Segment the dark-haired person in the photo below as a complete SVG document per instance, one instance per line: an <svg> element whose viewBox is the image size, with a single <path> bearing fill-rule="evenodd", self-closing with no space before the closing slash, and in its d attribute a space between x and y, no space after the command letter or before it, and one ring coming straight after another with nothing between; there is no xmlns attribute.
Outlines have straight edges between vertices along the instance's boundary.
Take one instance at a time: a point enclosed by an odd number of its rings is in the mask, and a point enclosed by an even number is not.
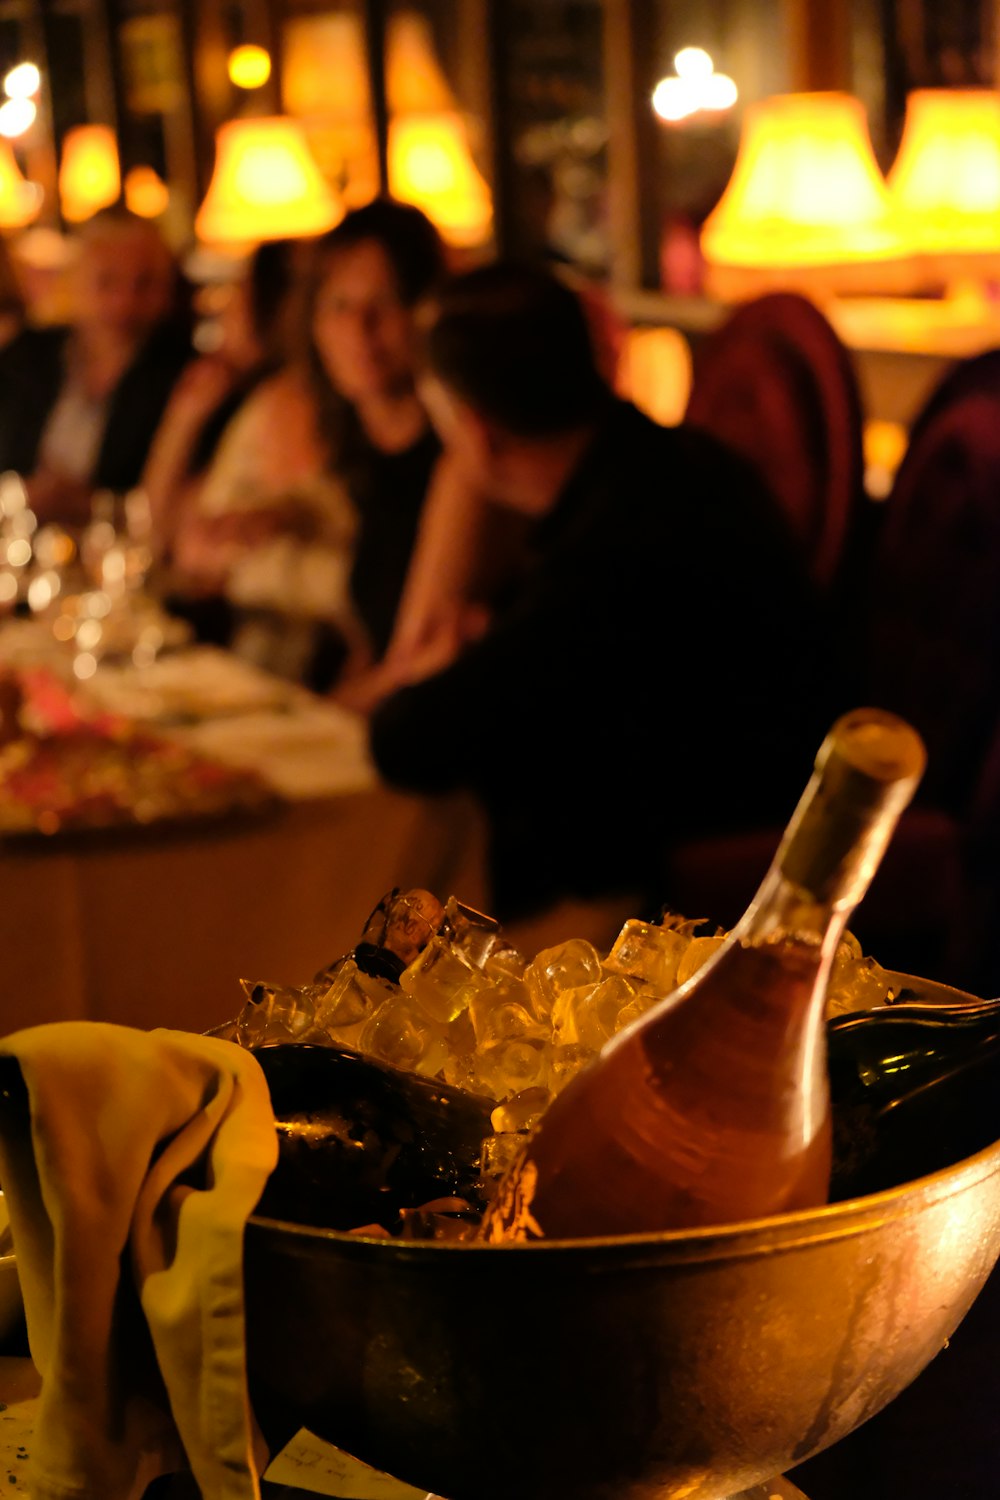
<svg viewBox="0 0 1000 1500"><path fill-rule="evenodd" d="M347 637L351 662L364 665L381 655L389 639L421 509L440 458L440 446L416 390L416 304L444 275L444 251L436 230L420 209L381 198L354 211L316 243L306 311L306 359L258 388L222 446L201 494L199 519L179 542L179 556L191 571L224 571L224 587L237 604L328 620Z"/></svg>
<svg viewBox="0 0 1000 1500"><path fill-rule="evenodd" d="M175 381L192 354L186 322L177 313L179 279L173 256L154 225L115 207L93 217L78 232L72 296L74 311L72 327L27 328L0 353L0 469L13 469L26 476L33 507L41 519L71 522L86 519L94 489L128 490L138 483L152 438Z"/></svg>
<svg viewBox="0 0 1000 1500"><path fill-rule="evenodd" d="M310 315L311 368L323 428L337 473L344 480L359 518L349 585L352 601L367 634L371 659L380 658L389 643L422 509L441 455L441 446L415 386L418 357L417 306L445 276L445 251L437 230L419 208L380 198L348 215L321 240Z"/></svg>
<svg viewBox="0 0 1000 1500"><path fill-rule="evenodd" d="M251 255L240 278L233 285L219 319L219 346L191 363L176 384L153 439L140 481L149 501L159 553L166 557L185 510L197 503L197 493L227 427L253 390L282 364L289 354L293 300L304 243L286 239L263 242Z"/></svg>
<svg viewBox="0 0 1000 1500"><path fill-rule="evenodd" d="M453 629L431 630L399 664L397 687L372 713L371 742L376 764L389 782L425 793L470 788L484 805L490 823L492 900L496 914L510 923L563 903L622 895L636 912L664 902L666 853L672 839L787 816L823 730L821 632L805 574L777 511L743 463L707 435L686 428L661 428L612 394L597 370L583 313L574 294L546 271L500 264L468 273L442 290L428 330L422 394L447 450L473 488L533 521L532 555L487 626L474 640Z"/></svg>

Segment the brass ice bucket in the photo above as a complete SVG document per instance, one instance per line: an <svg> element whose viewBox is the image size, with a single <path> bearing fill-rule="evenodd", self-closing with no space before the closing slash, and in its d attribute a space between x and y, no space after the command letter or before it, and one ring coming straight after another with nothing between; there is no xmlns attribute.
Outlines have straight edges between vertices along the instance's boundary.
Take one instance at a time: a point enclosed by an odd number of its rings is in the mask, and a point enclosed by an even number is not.
<svg viewBox="0 0 1000 1500"><path fill-rule="evenodd" d="M249 1355L254 1399L289 1402L302 1424L371 1464L452 1500L668 1500L719 1500L785 1470L846 1435L897 1395L943 1346L979 1293L1000 1252L1000 1140L953 1166L891 1190L809 1211L712 1230L629 1238L500 1247L374 1240L255 1218L247 1228L246 1261Z"/></svg>

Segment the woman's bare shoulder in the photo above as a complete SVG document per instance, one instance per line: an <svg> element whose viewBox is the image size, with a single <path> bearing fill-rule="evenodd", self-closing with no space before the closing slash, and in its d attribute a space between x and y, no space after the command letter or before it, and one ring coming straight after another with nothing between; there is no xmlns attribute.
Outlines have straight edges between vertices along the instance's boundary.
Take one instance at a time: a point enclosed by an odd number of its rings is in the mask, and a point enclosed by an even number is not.
<svg viewBox="0 0 1000 1500"><path fill-rule="evenodd" d="M312 391L306 375L296 367L288 366L281 368L261 381L248 398L243 409L254 414L274 418L314 417L315 405Z"/></svg>

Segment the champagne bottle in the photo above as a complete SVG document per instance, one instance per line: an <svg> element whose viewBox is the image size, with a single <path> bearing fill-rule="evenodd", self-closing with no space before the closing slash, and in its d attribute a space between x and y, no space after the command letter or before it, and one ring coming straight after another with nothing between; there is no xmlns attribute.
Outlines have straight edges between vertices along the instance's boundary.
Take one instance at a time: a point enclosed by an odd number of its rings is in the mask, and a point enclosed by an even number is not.
<svg viewBox="0 0 1000 1500"><path fill-rule="evenodd" d="M393 1233L399 1226L401 1213L440 1198L462 1198L475 1208L481 1207L479 1167L483 1140L491 1134L490 1117L494 1102L432 1080L399 1071L344 1048L292 1043L252 1048L267 1080L278 1133L279 1157L257 1210L266 1216L335 1229L379 1225Z"/></svg>
<svg viewBox="0 0 1000 1500"><path fill-rule="evenodd" d="M826 1074L824 1000L831 962L847 920L867 888L898 820L921 776L926 755L920 738L907 723L879 709L858 709L838 719L819 750L814 771L766 876L747 912L720 948L695 975L619 1036L554 1100L505 1178L483 1224L483 1236L492 1241L646 1232L723 1223L815 1205L827 1198L831 1158L829 1093Z"/></svg>
<svg viewBox="0 0 1000 1500"><path fill-rule="evenodd" d="M830 1197L836 1201L896 1186L952 1165L1000 1138L1000 1001L947 1005L919 1003L895 1005L840 1018L828 1025L827 1040L834 1129L834 1158Z"/></svg>

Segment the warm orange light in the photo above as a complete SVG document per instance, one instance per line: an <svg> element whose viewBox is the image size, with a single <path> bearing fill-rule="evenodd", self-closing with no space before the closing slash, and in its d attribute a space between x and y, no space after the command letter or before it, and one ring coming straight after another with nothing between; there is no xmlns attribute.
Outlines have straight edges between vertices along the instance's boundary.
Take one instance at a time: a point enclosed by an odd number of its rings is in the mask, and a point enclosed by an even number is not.
<svg viewBox="0 0 1000 1500"><path fill-rule="evenodd" d="M651 328L632 327L625 333L617 387L620 394L628 398L651 418L662 425L676 425L683 419L690 394L692 379L692 359L689 343L679 331L664 327Z"/></svg>
<svg viewBox="0 0 1000 1500"><path fill-rule="evenodd" d="M898 155L889 175L889 191L903 230L915 250L922 253L993 252L1000 250L1000 95L991 90L939 90L918 90L908 95L903 134Z"/></svg>
<svg viewBox="0 0 1000 1500"><path fill-rule="evenodd" d="M390 114L430 114L456 110L456 102L436 56L430 24L424 16L412 11L400 11L389 17L387 25L386 58L386 90Z"/></svg>
<svg viewBox="0 0 1000 1500"><path fill-rule="evenodd" d="M244 44L234 49L229 55L227 66L229 79L235 86L248 90L260 88L270 79L272 65L269 53L262 47L251 44Z"/></svg>
<svg viewBox="0 0 1000 1500"><path fill-rule="evenodd" d="M290 17L282 39L282 93L288 112L302 121L314 154L329 179L335 182L347 206L361 206L377 194L379 189L378 158L372 118L369 82L360 18L349 12Z"/></svg>
<svg viewBox="0 0 1000 1500"><path fill-rule="evenodd" d="M431 114L399 115L390 120L388 147L389 187L394 197L416 204L434 221L445 240L458 247L468 248L483 244L491 235L492 207L489 188L473 163L463 119L456 110Z"/></svg>
<svg viewBox="0 0 1000 1500"><path fill-rule="evenodd" d="M69 222L80 222L117 201L121 190L120 171L116 139L112 128L102 125L85 125L69 130L65 136L58 182L63 215Z"/></svg>
<svg viewBox="0 0 1000 1500"><path fill-rule="evenodd" d="M31 223L37 216L41 206L42 194L37 185L26 181L19 170L11 148L6 141L0 141L0 228L21 228Z"/></svg>
<svg viewBox="0 0 1000 1500"><path fill-rule="evenodd" d="M288 117L276 116L233 120L223 125L217 133L215 170L206 196L194 222L197 237L205 242L239 244L277 238L316 235L333 226L343 214L340 203L310 153L302 127Z"/></svg>
<svg viewBox="0 0 1000 1500"><path fill-rule="evenodd" d="M141 217L155 218L164 213L169 205L170 194L169 189L152 167L143 165L131 169L126 175L124 181L124 194L126 206L130 211Z"/></svg>
<svg viewBox="0 0 1000 1500"><path fill-rule="evenodd" d="M874 158L863 107L855 98L837 92L777 96L747 107L736 165L723 197L702 228L701 247L708 264L748 268L789 268L831 266L895 259L904 251L892 214L887 189Z"/></svg>
<svg viewBox="0 0 1000 1500"><path fill-rule="evenodd" d="M448 242L464 247L479 245L489 238L493 216L489 189L473 162L466 125L436 55L429 22L415 11L402 10L388 17L386 44L386 88L389 113L389 187L394 196L417 204L433 219ZM377 170L362 25L359 15L344 13L296 18L289 27L283 57L283 88L289 109L306 120L325 160L342 173L344 198L352 204L367 201L377 190Z"/></svg>
<svg viewBox="0 0 1000 1500"><path fill-rule="evenodd" d="M908 437L906 429L899 423L878 419L871 419L865 422L863 435L864 473L865 491L872 499L882 500L888 497L896 473L906 452Z"/></svg>
<svg viewBox="0 0 1000 1500"><path fill-rule="evenodd" d="M431 28L426 18L415 11L399 11L390 18L387 31L387 98L390 115L389 144L389 187L394 196L416 204L428 214L448 242L463 249L478 246L489 240L492 227L491 191L473 161L466 124L436 56Z"/></svg>
<svg viewBox="0 0 1000 1500"><path fill-rule="evenodd" d="M33 99L25 97L13 97L5 100L0 106L0 134L14 140L28 131L37 117L37 108Z"/></svg>
<svg viewBox="0 0 1000 1500"><path fill-rule="evenodd" d="M28 99L38 94L41 86L41 74L37 66L31 62L24 62L9 70L3 80L3 88L6 95L12 99L17 98Z"/></svg>

